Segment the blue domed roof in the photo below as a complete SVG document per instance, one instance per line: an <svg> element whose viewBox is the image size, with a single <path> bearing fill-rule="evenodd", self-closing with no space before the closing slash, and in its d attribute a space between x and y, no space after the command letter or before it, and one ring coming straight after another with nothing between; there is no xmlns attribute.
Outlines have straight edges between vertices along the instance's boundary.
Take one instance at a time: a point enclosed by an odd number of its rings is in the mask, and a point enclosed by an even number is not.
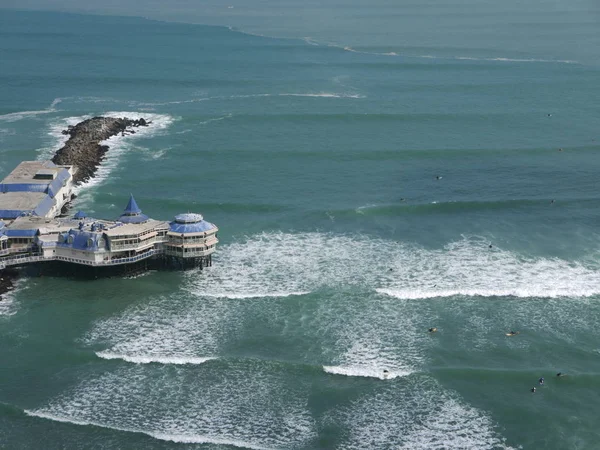
<svg viewBox="0 0 600 450"><path fill-rule="evenodd" d="M142 214L142 210L138 206L132 194L131 193L129 201L125 209L121 215L118 220L124 223L141 223L146 222L149 218L144 214Z"/></svg>
<svg viewBox="0 0 600 450"><path fill-rule="evenodd" d="M205 232L216 228L215 225L204 220L201 214L187 213L185 214L181 214L176 216L174 221L170 223L169 231L176 233L196 233Z"/></svg>
<svg viewBox="0 0 600 450"><path fill-rule="evenodd" d="M82 219L87 217L86 213L80 210L73 216L76 219Z"/></svg>

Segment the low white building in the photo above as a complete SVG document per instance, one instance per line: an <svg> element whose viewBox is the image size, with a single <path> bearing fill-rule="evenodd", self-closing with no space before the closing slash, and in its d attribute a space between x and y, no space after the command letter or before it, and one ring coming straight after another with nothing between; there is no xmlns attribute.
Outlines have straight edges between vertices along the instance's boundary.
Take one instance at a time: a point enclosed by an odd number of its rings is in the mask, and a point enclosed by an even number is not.
<svg viewBox="0 0 600 450"><path fill-rule="evenodd" d="M0 184L0 219L13 220L21 216L30 215L42 217L53 218L59 215L62 209L71 199L73 195L73 166L58 166L50 161L26 161L19 164Z"/></svg>

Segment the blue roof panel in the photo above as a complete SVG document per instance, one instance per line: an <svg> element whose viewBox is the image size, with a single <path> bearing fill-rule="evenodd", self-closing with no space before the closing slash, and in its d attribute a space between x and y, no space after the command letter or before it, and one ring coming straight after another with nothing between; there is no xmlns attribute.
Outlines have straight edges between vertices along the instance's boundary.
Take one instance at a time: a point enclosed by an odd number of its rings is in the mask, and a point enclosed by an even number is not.
<svg viewBox="0 0 600 450"><path fill-rule="evenodd" d="M9 192L37 192L46 193L48 189L48 184L42 183L0 183L0 192L6 193Z"/></svg>
<svg viewBox="0 0 600 450"><path fill-rule="evenodd" d="M176 221L170 222L169 232L180 233L184 234L187 233L193 233L206 232L217 227L213 224L203 220L193 223L179 223Z"/></svg>
<svg viewBox="0 0 600 450"><path fill-rule="evenodd" d="M38 205L33 211L34 214L41 217L45 216L53 207L55 203L54 199L50 196L46 196Z"/></svg>
<svg viewBox="0 0 600 450"><path fill-rule="evenodd" d="M123 215L118 218L118 221L125 223L142 223L146 222L149 218L147 215L143 214L139 214L135 215Z"/></svg>
<svg viewBox="0 0 600 450"><path fill-rule="evenodd" d="M36 229L11 229L9 228L5 230L6 235L10 237L32 237L36 235L38 230Z"/></svg>
<svg viewBox="0 0 600 450"><path fill-rule="evenodd" d="M70 177L70 173L65 169L61 169L57 174L56 178L50 182L47 193L52 197L55 197L56 193L66 184L66 182Z"/></svg>
<svg viewBox="0 0 600 450"><path fill-rule="evenodd" d="M7 219L15 219L21 216L31 213L31 211L27 210L0 210L0 218Z"/></svg>

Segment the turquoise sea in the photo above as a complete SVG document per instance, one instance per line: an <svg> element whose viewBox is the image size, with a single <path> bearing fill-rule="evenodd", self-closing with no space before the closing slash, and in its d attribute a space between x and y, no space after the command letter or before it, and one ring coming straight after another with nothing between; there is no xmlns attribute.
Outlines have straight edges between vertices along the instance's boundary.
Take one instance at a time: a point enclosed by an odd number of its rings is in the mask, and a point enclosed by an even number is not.
<svg viewBox="0 0 600 450"><path fill-rule="evenodd" d="M113 138L98 177L80 188L74 207L100 218L117 218L132 193L145 214L167 221L179 212L196 211L219 226L220 243L211 268L202 271L151 272L139 277L90 280L47 277L20 279L15 291L0 303L0 449L600 449L600 337L596 329L600 314L600 9L595 1L532 0L526 4L470 0L409 2L376 1L272 2L147 2L140 11L128 0L93 7L62 0L53 6L71 12L41 11L33 0L0 2L0 174L0 179L22 160L47 158L65 142L61 130L95 114L149 118L153 125L131 136Z"/></svg>

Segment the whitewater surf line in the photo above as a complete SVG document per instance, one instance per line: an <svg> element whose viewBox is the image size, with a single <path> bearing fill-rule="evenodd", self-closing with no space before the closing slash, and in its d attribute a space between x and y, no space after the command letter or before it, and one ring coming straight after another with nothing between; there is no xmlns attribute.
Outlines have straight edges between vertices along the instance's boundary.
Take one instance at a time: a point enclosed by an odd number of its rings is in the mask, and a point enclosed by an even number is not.
<svg viewBox="0 0 600 450"><path fill-rule="evenodd" d="M229 445L240 448L245 448L255 450L270 450L270 448L255 445L248 443L235 440L224 439L216 437L197 435L172 434L147 430L124 428L116 426L102 424L94 421L82 420L65 416L56 415L42 410L26 410L23 412L30 417L35 417L53 421L81 426L91 426L125 432L143 434L159 440L180 443L212 444L217 445Z"/></svg>
<svg viewBox="0 0 600 450"><path fill-rule="evenodd" d="M95 354L100 358L108 360L116 360L116 359L138 364L149 364L151 363L181 365L197 365L205 363L205 362L217 359L216 357L197 357L182 355L155 355L151 354L141 355L134 355L120 354L108 351L102 351Z"/></svg>

